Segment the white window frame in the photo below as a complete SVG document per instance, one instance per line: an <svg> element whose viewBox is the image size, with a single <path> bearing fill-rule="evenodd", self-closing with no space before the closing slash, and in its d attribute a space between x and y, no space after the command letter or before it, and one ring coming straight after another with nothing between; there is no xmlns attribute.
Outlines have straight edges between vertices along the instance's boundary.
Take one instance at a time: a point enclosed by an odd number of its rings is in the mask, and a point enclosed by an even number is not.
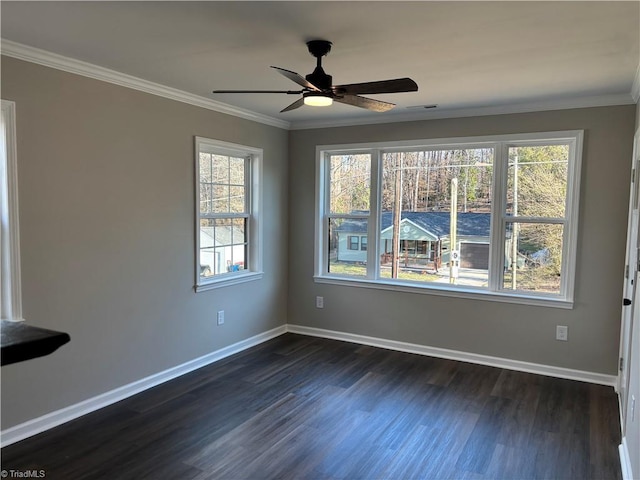
<svg viewBox="0 0 640 480"><path fill-rule="evenodd" d="M196 136L194 144L195 186L195 291L200 292L261 279L263 275L262 266L262 215L261 204L262 167L263 149ZM200 191L199 154L203 151L247 159L245 174L246 191L245 192L248 216L247 223L247 252L245 260L245 269L241 271L224 273L205 278L200 276Z"/></svg>
<svg viewBox="0 0 640 480"><path fill-rule="evenodd" d="M1 224L0 233L0 270L1 300L1 320L23 321L22 306L19 232L18 201L17 143L16 138L16 102L1 100L2 117L0 131L2 138L0 145L0 220Z"/></svg>
<svg viewBox="0 0 640 480"><path fill-rule="evenodd" d="M579 196L583 138L583 130L564 131L406 141L329 145L316 146L316 197L314 275L314 282L349 286L428 294L562 308L573 308L577 251ZM559 143L569 145L569 156L567 182L567 194L564 219L556 222L564 225L562 260L562 276L559 294L507 290L500 284L501 276L495 273L500 269L504 251L504 241L490 241L490 260L490 285L484 289L463 286L384 279L380 277L378 260L380 221L379 209L381 182L380 170L382 155L390 151L425 149L439 149L494 148L493 200L491 222L491 239L502 238L508 221L504 201L507 185L508 147L544 145ZM346 276L328 272L328 217L345 217L349 215L331 215L329 209L329 171L327 164L331 155L348 154L371 154L371 185L370 210L368 216L368 240L367 273L365 277Z"/></svg>

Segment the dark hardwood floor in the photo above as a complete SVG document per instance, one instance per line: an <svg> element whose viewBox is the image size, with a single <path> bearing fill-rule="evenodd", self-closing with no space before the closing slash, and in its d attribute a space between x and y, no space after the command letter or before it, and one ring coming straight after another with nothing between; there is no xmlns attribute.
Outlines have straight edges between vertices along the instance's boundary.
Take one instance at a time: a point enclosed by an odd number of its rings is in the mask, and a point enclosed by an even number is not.
<svg viewBox="0 0 640 480"><path fill-rule="evenodd" d="M621 479L617 447L620 441L617 401L613 388L392 351L331 340L287 334L44 433L2 449L2 469L15 471L44 470L47 479L199 479L593 479Z"/></svg>

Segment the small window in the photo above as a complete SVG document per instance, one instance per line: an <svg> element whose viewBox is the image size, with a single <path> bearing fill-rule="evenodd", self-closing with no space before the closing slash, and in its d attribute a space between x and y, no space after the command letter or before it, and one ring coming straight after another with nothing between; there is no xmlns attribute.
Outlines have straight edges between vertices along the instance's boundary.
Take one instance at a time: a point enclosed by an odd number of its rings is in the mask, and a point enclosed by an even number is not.
<svg viewBox="0 0 640 480"><path fill-rule="evenodd" d="M362 251L366 251L367 249L367 237L365 236L361 236L360 239L360 248Z"/></svg>
<svg viewBox="0 0 640 480"><path fill-rule="evenodd" d="M196 287L197 291L218 286L254 279L260 271L259 219L257 215L258 205L256 201L258 190L256 174L262 150L196 137L196 209L197 219L196 238L197 244Z"/></svg>
<svg viewBox="0 0 640 480"><path fill-rule="evenodd" d="M351 250L359 250L359 237L357 236L348 236L348 249Z"/></svg>
<svg viewBox="0 0 640 480"><path fill-rule="evenodd" d="M0 141L0 224L0 258L1 316L2 320L22 320L21 287L18 212L17 167L15 117L15 102L2 100L1 104Z"/></svg>

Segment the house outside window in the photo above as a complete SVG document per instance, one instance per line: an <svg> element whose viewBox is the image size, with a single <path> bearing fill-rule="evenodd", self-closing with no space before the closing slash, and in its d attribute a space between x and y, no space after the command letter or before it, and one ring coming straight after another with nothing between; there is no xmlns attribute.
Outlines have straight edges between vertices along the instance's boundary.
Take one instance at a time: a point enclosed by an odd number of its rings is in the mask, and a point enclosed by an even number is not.
<svg viewBox="0 0 640 480"><path fill-rule="evenodd" d="M548 305L571 308L573 299L578 201L582 139L582 131L570 131L487 137L318 147L318 197L315 280L321 282L347 284L360 281L371 287L476 297L512 302ZM347 239L361 235L360 250L341 251Z"/></svg>
<svg viewBox="0 0 640 480"><path fill-rule="evenodd" d="M261 257L259 205L259 175L262 150L205 138L195 137L196 163L196 291L203 290L256 279L261 277Z"/></svg>

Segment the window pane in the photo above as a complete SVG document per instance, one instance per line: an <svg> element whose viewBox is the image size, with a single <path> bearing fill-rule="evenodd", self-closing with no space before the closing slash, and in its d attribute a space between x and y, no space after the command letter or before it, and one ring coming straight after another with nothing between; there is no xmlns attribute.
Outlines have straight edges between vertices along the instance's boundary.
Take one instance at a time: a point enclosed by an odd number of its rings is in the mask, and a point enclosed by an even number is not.
<svg viewBox="0 0 640 480"><path fill-rule="evenodd" d="M231 247L231 259L227 261L227 265L226 267L228 272L237 272L241 271L245 269L245 262L246 246L243 244L236 244Z"/></svg>
<svg viewBox="0 0 640 480"><path fill-rule="evenodd" d="M246 218L237 218L232 220L231 219L232 227L232 233L231 242L234 244L242 244L246 243Z"/></svg>
<svg viewBox="0 0 640 480"><path fill-rule="evenodd" d="M211 183L211 154L200 152L199 155L199 163L200 183Z"/></svg>
<svg viewBox="0 0 640 480"><path fill-rule="evenodd" d="M560 294L563 230L563 224L542 224L508 223L505 256L504 288L508 289Z"/></svg>
<svg viewBox="0 0 640 480"><path fill-rule="evenodd" d="M212 213L212 202L211 204L212 196L212 186L209 184L200 184L200 213Z"/></svg>
<svg viewBox="0 0 640 480"><path fill-rule="evenodd" d="M245 170L246 162L244 158L231 157L206 153L201 153L199 165L200 169L200 213L243 213L247 211L246 199Z"/></svg>
<svg viewBox="0 0 640 480"><path fill-rule="evenodd" d="M229 183L235 185L245 185L245 158L231 157L230 160Z"/></svg>
<svg viewBox="0 0 640 480"><path fill-rule="evenodd" d="M545 146L509 147L509 156L507 196L507 214L514 216L519 216L561 218L565 217L565 210L569 145L547 145Z"/></svg>
<svg viewBox="0 0 640 480"><path fill-rule="evenodd" d="M220 155L212 155L212 159L213 163L212 168L212 182L222 184L229 184L229 157Z"/></svg>
<svg viewBox="0 0 640 480"><path fill-rule="evenodd" d="M246 218L237 219L200 219L200 277L208 277L224 273L244 270L246 266L246 248L247 244L246 227Z"/></svg>
<svg viewBox="0 0 640 480"><path fill-rule="evenodd" d="M220 185L214 184L212 188L211 213L227 213L230 211L229 204L229 187L225 185Z"/></svg>
<svg viewBox="0 0 640 480"><path fill-rule="evenodd" d="M330 212L347 214L369 210L370 190L370 178L371 156L368 154L360 154L356 155L333 155L330 159Z"/></svg>
<svg viewBox="0 0 640 480"><path fill-rule="evenodd" d="M229 211L233 213L241 213L245 212L246 207L245 196L245 190L244 186L230 186L229 189L230 196L229 203Z"/></svg>
<svg viewBox="0 0 640 480"><path fill-rule="evenodd" d="M215 221L210 219L200 219L200 226L199 238L200 250L199 254L200 260L200 277L210 277L216 273L216 264L215 245L217 244L216 240Z"/></svg>
<svg viewBox="0 0 640 480"><path fill-rule="evenodd" d="M382 173L380 253L380 273L383 278L452 284L477 287L487 287L493 165L494 149L466 149L384 153ZM452 237L455 244L455 250L458 258L451 269ZM451 222L451 211L455 212L455 222Z"/></svg>
<svg viewBox="0 0 640 480"><path fill-rule="evenodd" d="M221 226L216 229L225 228L225 234L228 238L228 242L224 247L224 270L227 272L236 272L245 269L245 260L247 239L246 234L246 218L229 219L219 220Z"/></svg>
<svg viewBox="0 0 640 480"><path fill-rule="evenodd" d="M329 249L328 256L329 262L328 269L329 273L345 275L366 276L366 263L367 251L359 249L359 239L363 234L366 235L368 222L366 219L354 219L332 218L329 221Z"/></svg>

